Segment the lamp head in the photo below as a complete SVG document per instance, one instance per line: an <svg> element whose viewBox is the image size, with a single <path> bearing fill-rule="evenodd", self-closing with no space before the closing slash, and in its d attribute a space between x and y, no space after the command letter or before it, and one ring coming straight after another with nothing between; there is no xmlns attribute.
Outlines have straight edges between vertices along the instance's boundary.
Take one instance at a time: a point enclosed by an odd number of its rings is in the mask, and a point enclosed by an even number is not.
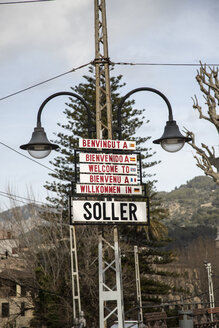
<svg viewBox="0 0 219 328"><path fill-rule="evenodd" d="M59 147L58 145L50 143L50 142L47 137L43 127L35 127L31 139L28 144L21 145L20 148L28 151L31 156L38 159L44 158L50 154L51 150L56 149Z"/></svg>
<svg viewBox="0 0 219 328"><path fill-rule="evenodd" d="M154 140L153 143L157 144L161 144L162 148L167 151L170 152L176 152L183 148L185 142L191 141L192 139L188 137L183 136L180 131L178 125L175 123L177 122L173 120L171 121L167 121L166 124L163 135L162 135L160 139Z"/></svg>

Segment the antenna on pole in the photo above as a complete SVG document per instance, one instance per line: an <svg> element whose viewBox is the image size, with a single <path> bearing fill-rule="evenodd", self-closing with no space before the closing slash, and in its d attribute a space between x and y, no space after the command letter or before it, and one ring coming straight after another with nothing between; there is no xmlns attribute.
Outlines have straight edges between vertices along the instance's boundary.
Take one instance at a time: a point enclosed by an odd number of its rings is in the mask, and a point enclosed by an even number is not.
<svg viewBox="0 0 219 328"><path fill-rule="evenodd" d="M77 324L81 323L81 327L86 327L86 322L84 318L83 317L83 321L82 322L81 318L84 313L81 309L81 300L80 296L79 277L78 263L77 254L77 249L76 236L75 227L70 225L70 240L71 260L71 266L72 286L73 307L73 322L75 328Z"/></svg>
<svg viewBox="0 0 219 328"><path fill-rule="evenodd" d="M214 292L213 287L212 272L211 267L211 263L205 263L205 266L207 270L208 278L209 295L210 308L214 308L215 307ZM211 321L213 321L214 320L213 315L213 313L211 313Z"/></svg>
<svg viewBox="0 0 219 328"><path fill-rule="evenodd" d="M140 274L139 265L138 250L138 246L134 246L134 251L135 265L136 283L137 296L138 314L138 324L139 324L143 323L143 319L142 302L141 291Z"/></svg>

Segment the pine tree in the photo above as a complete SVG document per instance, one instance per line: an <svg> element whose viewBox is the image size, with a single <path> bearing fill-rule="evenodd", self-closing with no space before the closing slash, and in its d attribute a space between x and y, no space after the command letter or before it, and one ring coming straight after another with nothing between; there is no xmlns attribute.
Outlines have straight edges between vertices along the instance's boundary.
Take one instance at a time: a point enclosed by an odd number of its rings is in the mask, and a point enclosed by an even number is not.
<svg viewBox="0 0 219 328"><path fill-rule="evenodd" d="M56 173L48 174L56 180L49 182L47 180L45 188L55 193L55 198L47 198L51 203L58 206L66 204L66 199L64 196L64 203L60 198L56 199L58 192L63 196L67 194L71 187L71 183L74 179L74 149L78 147L78 137L88 138L87 117L86 108L76 99L69 97L70 102L65 104L67 107L64 111L68 122L65 124L58 123L58 126L65 130L65 132L59 132L55 141L60 147L58 151L59 155L53 161L49 162L54 166ZM134 108L135 100L127 100L122 109L122 134L123 140L136 139L137 149L143 151L143 157L144 159L143 168L150 167L158 163L150 160L154 153L151 148L147 148L145 144L150 138L149 136L141 137L134 137L138 129L144 124L148 123L148 121L144 122L145 117L143 116L144 110ZM96 126L95 119L95 79L92 66L89 70L91 74L83 76L85 82L71 88L72 90L83 98L91 109L93 119L89 123L94 133L93 137L95 138L95 130ZM111 93L114 137L116 140L117 134L117 107L122 97L120 96L119 91L126 85L122 81L122 75L115 77L111 77ZM145 179L148 180L149 176L144 172ZM150 181L150 187L153 182L154 181Z"/></svg>
<svg viewBox="0 0 219 328"><path fill-rule="evenodd" d="M51 163L54 167L56 172L49 175L54 178L54 181L46 183L45 187L56 195L52 198L47 198L53 206L63 206L67 208L68 191L70 190L72 181L74 181L74 149L78 147L78 137L88 138L87 119L87 115L86 110L80 102L70 97L65 109L64 113L67 119L67 124L59 124L57 125L65 131L57 133L55 142L59 144L58 156ZM78 254L80 273L80 281L81 291L86 290L86 295L81 294L83 308L86 312L89 327L92 321L97 323L98 311L97 268L93 266L97 254L94 248L94 242L97 231L92 226L92 233L90 227L77 228L78 242ZM134 245L145 246L145 240L150 240L147 244L147 250L142 253L141 257L144 262L149 253L159 255L159 244L154 240L166 238L166 229L160 220L168 213L160 208L160 204L153 199L153 186L154 180L150 181L150 177L145 171L144 180L148 186L148 192L152 196L151 203L151 227L145 229L133 227L121 227L120 231L122 243L121 247L130 249ZM158 163L152 160L153 153L152 149L146 147L146 143L150 138L149 136L139 137L135 137L137 129L148 122L143 115L144 109L136 109L134 100L126 100L122 110L122 136L123 140L136 140L137 149L141 151L143 155L143 170ZM92 130L94 131L93 138L95 138L95 80L93 67L90 67L90 74L83 76L84 81L71 89L85 100L92 111L93 120L89 123ZM118 105L121 100L120 91L126 84L122 82L122 75L115 77L111 77L111 93L113 121L114 139L118 138L116 129L117 123L117 109ZM131 282L125 279L124 283L127 287L125 297L133 295L133 280ZM134 272L133 261L133 255L123 262ZM157 286L157 291L168 292L167 286ZM142 289L147 289L152 282L147 280L142 285ZM149 263L144 265L145 272L151 271L151 267ZM170 259L170 255L162 254L163 258L166 262ZM90 247L88 252L88 247L84 250L90 238L93 240L89 243ZM57 192L62 195L62 199L57 197ZM86 270L91 270L88 277ZM128 306L133 307L133 301ZM127 279L129 280L131 276L127 275Z"/></svg>

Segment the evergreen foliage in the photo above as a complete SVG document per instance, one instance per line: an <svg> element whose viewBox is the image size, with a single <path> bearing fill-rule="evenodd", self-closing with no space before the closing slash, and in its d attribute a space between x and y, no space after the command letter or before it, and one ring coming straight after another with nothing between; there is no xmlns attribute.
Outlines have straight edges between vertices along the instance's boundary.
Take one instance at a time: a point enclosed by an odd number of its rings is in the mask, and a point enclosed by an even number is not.
<svg viewBox="0 0 219 328"><path fill-rule="evenodd" d="M55 198L47 198L54 205L58 206L66 204L66 199L64 196L64 201L56 198L58 192L63 196L67 194L71 187L71 183L74 179L74 149L78 148L78 137L88 138L87 119L87 114L83 105L76 99L69 97L69 103L66 104L67 108L63 112L66 116L68 122L65 124L57 123L65 131L57 133L57 138L54 142L59 144L58 155L50 164L54 166L56 173L50 173L49 175L56 180L49 182L47 180L45 188L55 193ZM122 109L122 138L125 140L136 139L137 149L143 151L143 159L147 159L147 161L143 161L143 169L150 167L158 163L156 161L152 161L151 158L154 153L151 149L146 147L145 144L150 137L137 137L135 136L137 129L148 122L144 122L143 110L134 108L134 100L126 100ZM95 78L93 72L93 67L91 66L89 70L91 74L83 76L84 81L71 89L85 100L91 110L93 119L89 123L92 130L96 131L95 114ZM117 134L116 130L117 126L117 107L122 98L119 93L120 89L126 85L122 81L122 75L110 78L111 84L112 116L114 133L114 138L117 139ZM143 175L148 179L149 175L145 174ZM92 137L95 138L95 132ZM150 180L150 185L153 183Z"/></svg>
<svg viewBox="0 0 219 328"><path fill-rule="evenodd" d="M171 252L167 253L159 250L166 242L162 241L167 237L167 230L160 220L167 216L167 210L161 208L159 201L155 199L153 189L153 181L149 181L150 176L144 173L144 179L148 186L148 192L151 197L151 226L146 229L134 227L121 227L120 230L122 248L131 250L128 255L123 258L123 266L124 274L123 279L125 300L127 306L126 310L136 306L135 299L135 284L134 263L133 246L138 245L141 250L139 255L140 261L143 265L141 269L142 278L144 276L142 287L144 291L143 298L144 302L160 302L159 294L169 294L170 288L157 281L154 277L148 278L144 277L147 274L154 276L155 272L152 265L154 262L165 263L172 260L172 256ZM66 207L68 192L74 179L74 149L78 147L78 137L87 138L87 119L86 110L80 102L70 97L64 112L67 118L67 124L57 124L65 131L57 133L55 142L59 144L58 156L50 163L54 166L56 173L49 173L54 180L46 183L45 187L56 195L52 198L47 198L53 206L62 206ZM79 234L78 243L78 254L80 273L80 281L82 301L82 307L86 314L87 323L89 328L94 321L98 326L98 280L96 254L95 250L97 247L97 231L92 227L76 229ZM122 111L122 138L125 140L136 140L137 149L143 151L143 168L145 169L158 163L152 160L153 153L151 149L146 147L145 144L150 137L136 137L136 130L144 124L143 110L134 109L135 100L127 100L124 105ZM93 131L95 131L95 78L93 72L93 67L90 67L90 74L83 77L84 81L71 89L83 98L91 109L93 119L89 123ZM113 120L114 138L117 139L116 124L117 126L117 107L121 99L120 92L125 85L122 81L122 75L115 77L111 77L111 93ZM57 198L57 191L63 198ZM153 298L151 294L156 294Z"/></svg>

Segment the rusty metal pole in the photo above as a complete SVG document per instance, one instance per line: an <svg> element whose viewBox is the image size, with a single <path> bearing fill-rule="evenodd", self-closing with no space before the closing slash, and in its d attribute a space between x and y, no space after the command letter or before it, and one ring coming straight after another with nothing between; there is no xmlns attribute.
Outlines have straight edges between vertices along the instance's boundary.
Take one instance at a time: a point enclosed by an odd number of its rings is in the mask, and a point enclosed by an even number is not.
<svg viewBox="0 0 219 328"><path fill-rule="evenodd" d="M108 319L113 322L113 318L117 315L118 324L118 328L124 328L124 314L121 269L121 259L120 255L118 231L117 227L115 225L113 232L114 244L104 238L103 230L99 228L99 242L98 247L99 269L99 328L106 328ZM112 130L112 107L111 102L110 79L109 68L110 62L108 54L107 26L106 17L106 7L105 0L94 0L95 16L95 62L96 84L96 139L113 139ZM114 274L115 285L113 287L107 283L107 273ZM109 264L105 258L106 250L110 248L113 257Z"/></svg>
<svg viewBox="0 0 219 328"><path fill-rule="evenodd" d="M106 17L106 13L105 0L95 0L95 61L96 83L96 123L97 139L102 139L104 135L106 139L112 139L112 113L111 98L110 83L109 68L108 45L107 34Z"/></svg>

